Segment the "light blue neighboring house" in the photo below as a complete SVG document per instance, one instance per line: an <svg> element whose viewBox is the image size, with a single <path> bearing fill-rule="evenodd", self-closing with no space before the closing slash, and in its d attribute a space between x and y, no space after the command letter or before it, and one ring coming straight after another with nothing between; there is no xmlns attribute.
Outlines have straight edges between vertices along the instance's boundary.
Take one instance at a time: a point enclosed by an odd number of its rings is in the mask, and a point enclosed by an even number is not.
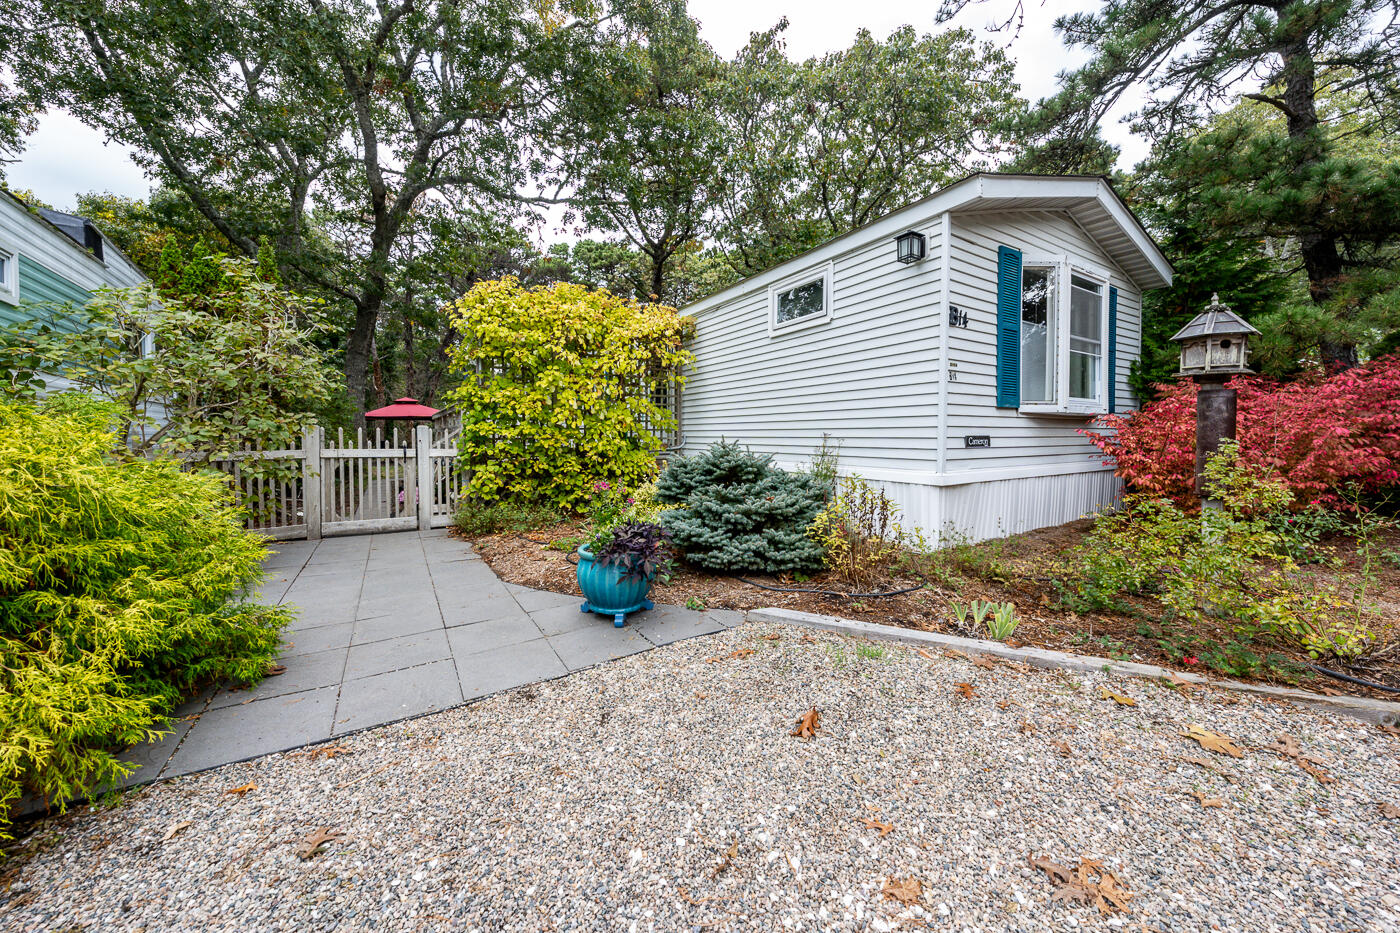
<svg viewBox="0 0 1400 933"><path fill-rule="evenodd" d="M34 316L33 305L56 302L85 305L94 290L103 287L128 287L147 281L143 273L88 219L64 212L31 207L7 191L0 189L0 324L16 323Z"/></svg>

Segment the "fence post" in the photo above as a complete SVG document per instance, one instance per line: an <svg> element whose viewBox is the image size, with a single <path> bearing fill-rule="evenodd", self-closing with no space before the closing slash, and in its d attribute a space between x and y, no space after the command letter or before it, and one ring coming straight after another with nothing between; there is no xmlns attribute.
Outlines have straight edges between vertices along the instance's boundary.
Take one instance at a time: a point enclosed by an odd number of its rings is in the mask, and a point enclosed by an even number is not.
<svg viewBox="0 0 1400 933"><path fill-rule="evenodd" d="M321 474L322 460L322 441L321 428L317 426L305 430L303 440L303 474L302 503L308 540L319 540L322 536L322 478Z"/></svg>
<svg viewBox="0 0 1400 933"><path fill-rule="evenodd" d="M435 493L432 476L432 429L430 425L419 424L414 428L415 434L414 443L416 459L416 486L418 529L423 532L431 529L432 511Z"/></svg>

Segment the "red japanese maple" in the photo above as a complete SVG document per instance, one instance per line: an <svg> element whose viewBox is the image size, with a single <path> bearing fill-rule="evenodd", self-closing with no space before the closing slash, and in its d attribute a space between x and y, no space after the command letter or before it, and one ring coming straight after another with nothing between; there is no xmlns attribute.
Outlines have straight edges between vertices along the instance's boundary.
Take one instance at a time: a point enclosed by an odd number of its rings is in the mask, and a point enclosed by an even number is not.
<svg viewBox="0 0 1400 933"><path fill-rule="evenodd" d="M1238 391L1238 433L1243 463L1261 466L1278 475L1292 490L1299 505L1337 502L1339 490L1353 482L1370 491L1400 483L1400 357L1386 357L1335 375L1282 383L1260 377L1240 377L1231 382ZM1166 496L1183 503L1191 502L1194 462L1195 384L1184 382L1162 387L1161 397L1138 413L1100 416L1084 433L1103 453L1132 491Z"/></svg>

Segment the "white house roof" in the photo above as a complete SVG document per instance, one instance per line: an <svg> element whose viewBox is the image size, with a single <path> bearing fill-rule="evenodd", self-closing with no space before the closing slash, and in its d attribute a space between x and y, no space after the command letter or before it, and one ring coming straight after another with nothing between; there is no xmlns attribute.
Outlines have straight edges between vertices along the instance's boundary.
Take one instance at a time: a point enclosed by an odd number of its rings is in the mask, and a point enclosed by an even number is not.
<svg viewBox="0 0 1400 933"><path fill-rule="evenodd" d="M894 236L942 213L1054 210L1066 214L1093 239L1138 286L1144 290L1171 285L1173 272L1169 261L1105 177L1096 175L1055 176L978 173L954 183L922 199L720 291L684 308L687 313L699 313L752 289L765 286L788 275L794 262L813 263L829 260L874 241Z"/></svg>

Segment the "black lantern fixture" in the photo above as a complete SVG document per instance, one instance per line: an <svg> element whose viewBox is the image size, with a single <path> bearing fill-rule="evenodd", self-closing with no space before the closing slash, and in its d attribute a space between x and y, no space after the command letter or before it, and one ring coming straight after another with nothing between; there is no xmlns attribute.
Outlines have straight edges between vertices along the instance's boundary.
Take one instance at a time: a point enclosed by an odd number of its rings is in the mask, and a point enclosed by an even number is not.
<svg viewBox="0 0 1400 933"><path fill-rule="evenodd" d="M899 262L906 264L912 263L922 260L925 256L925 235L914 231L908 231L896 236L897 252L897 258Z"/></svg>

